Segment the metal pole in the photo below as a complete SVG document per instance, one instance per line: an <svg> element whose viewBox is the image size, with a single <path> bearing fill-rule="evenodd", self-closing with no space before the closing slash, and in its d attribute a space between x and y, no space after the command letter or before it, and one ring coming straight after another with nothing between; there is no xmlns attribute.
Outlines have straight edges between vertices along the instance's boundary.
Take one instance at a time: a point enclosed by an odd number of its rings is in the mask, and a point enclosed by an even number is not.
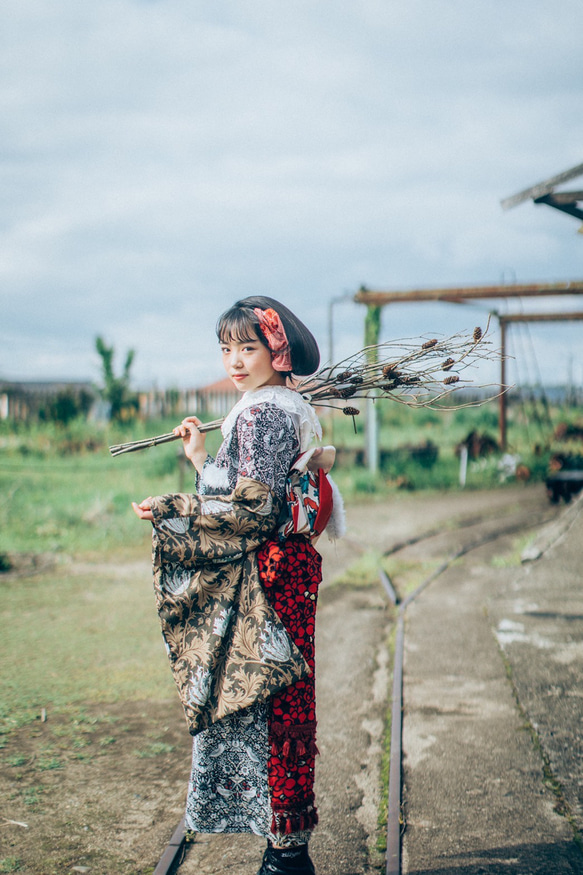
<svg viewBox="0 0 583 875"><path fill-rule="evenodd" d="M506 386L506 324L504 319L500 319L500 330L501 340L500 353L501 357L500 366L500 382L501 392L499 400L499 416L500 444L501 450L505 451L507 447L507 400L505 388Z"/></svg>
<svg viewBox="0 0 583 875"><path fill-rule="evenodd" d="M366 435L367 459L368 471L376 477L380 466L378 436L378 420L377 409L373 398L368 397L367 402ZM382 307L375 305L367 305L367 310L365 318L365 346L368 350L367 357L370 364L378 361L378 351L377 346L380 336ZM364 293L366 290L361 289Z"/></svg>
<svg viewBox="0 0 583 875"><path fill-rule="evenodd" d="M378 472L379 466L378 423L377 408L373 398L367 398L366 438L367 442L367 459L369 472L375 476Z"/></svg>

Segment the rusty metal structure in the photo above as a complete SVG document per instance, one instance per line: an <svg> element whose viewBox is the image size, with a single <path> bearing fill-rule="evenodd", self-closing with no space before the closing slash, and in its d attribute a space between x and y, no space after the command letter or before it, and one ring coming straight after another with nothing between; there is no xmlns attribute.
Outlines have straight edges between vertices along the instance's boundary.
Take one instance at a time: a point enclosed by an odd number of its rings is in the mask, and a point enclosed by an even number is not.
<svg viewBox="0 0 583 875"><path fill-rule="evenodd" d="M493 313L497 318L500 328L500 381L501 385L506 385L506 343L507 325L521 323L579 321L583 320L583 312L579 311L571 312L540 313L530 314L505 314ZM500 415L499 419L500 445L502 449L506 449L507 441L507 412L506 395L500 395Z"/></svg>
<svg viewBox="0 0 583 875"><path fill-rule="evenodd" d="M368 307L382 307L393 304L444 302L462 305L471 301L481 300L488 301L506 300L518 298L550 298L570 296L578 296L583 294L583 279L551 283L538 283L414 289L403 291L383 291L369 289L363 286L356 294L353 300ZM500 373L500 388L506 387L506 330L508 325L518 322L534 322L573 321L583 319L583 312L568 312L525 314L499 314L493 306L491 313L499 322L501 338ZM499 402L500 447L506 450L507 438L507 395L502 391ZM366 425L370 432L376 432L375 409L373 405L369 409L370 422ZM369 458L369 469L377 471L378 460Z"/></svg>

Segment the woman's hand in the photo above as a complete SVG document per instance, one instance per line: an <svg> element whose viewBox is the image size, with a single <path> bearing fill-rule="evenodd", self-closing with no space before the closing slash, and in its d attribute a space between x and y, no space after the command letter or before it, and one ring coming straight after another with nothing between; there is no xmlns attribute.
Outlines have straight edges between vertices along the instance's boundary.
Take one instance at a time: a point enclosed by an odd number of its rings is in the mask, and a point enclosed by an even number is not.
<svg viewBox="0 0 583 875"><path fill-rule="evenodd" d="M174 434L182 438L184 451L185 454L200 473L207 456L205 448L205 443L206 435L201 433L197 428L203 423L196 417L192 416L184 419L181 424L174 429Z"/></svg>
<svg viewBox="0 0 583 875"><path fill-rule="evenodd" d="M151 509L151 504L152 498L150 497L137 504L136 502L132 502L132 507L137 516L141 519L153 522L153 515Z"/></svg>

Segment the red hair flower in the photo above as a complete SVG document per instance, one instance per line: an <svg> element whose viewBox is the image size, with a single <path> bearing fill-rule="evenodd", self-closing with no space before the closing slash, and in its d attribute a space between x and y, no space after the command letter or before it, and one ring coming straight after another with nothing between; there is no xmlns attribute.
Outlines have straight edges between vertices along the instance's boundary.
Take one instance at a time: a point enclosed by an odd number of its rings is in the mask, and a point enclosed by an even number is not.
<svg viewBox="0 0 583 875"><path fill-rule="evenodd" d="M290 348L289 343L280 316L274 309L270 308L263 310L259 308L254 308L254 313L258 317L260 328L267 342L272 354L272 365L274 370L282 372L291 372L292 368Z"/></svg>

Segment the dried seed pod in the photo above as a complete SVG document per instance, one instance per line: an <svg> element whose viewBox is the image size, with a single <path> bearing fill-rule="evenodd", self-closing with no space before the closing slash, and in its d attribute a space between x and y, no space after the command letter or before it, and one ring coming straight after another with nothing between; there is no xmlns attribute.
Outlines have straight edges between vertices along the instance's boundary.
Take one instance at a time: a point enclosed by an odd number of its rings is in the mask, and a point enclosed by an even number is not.
<svg viewBox="0 0 583 875"><path fill-rule="evenodd" d="M387 383L382 383L380 384L380 388L385 391L390 391L394 389L399 385L398 381L395 381Z"/></svg>
<svg viewBox="0 0 583 875"><path fill-rule="evenodd" d="M451 370L451 369L455 363L454 359L450 357L450 358L447 359L442 363L441 368L443 371L447 371Z"/></svg>
<svg viewBox="0 0 583 875"><path fill-rule="evenodd" d="M446 377L443 382L444 382L444 385L451 385L456 383L460 380L459 376L455 375L451 375L453 376Z"/></svg>
<svg viewBox="0 0 583 875"><path fill-rule="evenodd" d="M421 348L425 350L433 347L438 344L438 340L437 339L432 339L423 343Z"/></svg>
<svg viewBox="0 0 583 875"><path fill-rule="evenodd" d="M479 327L475 327L473 334L473 338L474 342L478 342L482 337L482 329Z"/></svg>
<svg viewBox="0 0 583 875"><path fill-rule="evenodd" d="M402 378L402 385L416 385L420 383L421 377L414 375L413 375Z"/></svg>
<svg viewBox="0 0 583 875"><path fill-rule="evenodd" d="M349 382L354 383L352 384L358 385L363 383L364 379L362 376L358 375L353 375L349 377Z"/></svg>
<svg viewBox="0 0 583 875"><path fill-rule="evenodd" d="M340 397L346 399L350 397L355 394L357 390L356 386L351 386L349 387L344 387L339 390Z"/></svg>
<svg viewBox="0 0 583 875"><path fill-rule="evenodd" d="M397 379L402 375L397 369L395 364L389 364L383 367L382 372L383 376L387 379Z"/></svg>
<svg viewBox="0 0 583 875"><path fill-rule="evenodd" d="M329 389L330 396L338 398L342 397L341 391L337 388L333 387Z"/></svg>
<svg viewBox="0 0 583 875"><path fill-rule="evenodd" d="M336 381L337 382L344 382L349 380L352 376L352 372L350 371L344 371L335 377Z"/></svg>
<svg viewBox="0 0 583 875"><path fill-rule="evenodd" d="M356 408L352 407L345 407L342 411L345 415L350 416L355 416L360 414L360 410Z"/></svg>

